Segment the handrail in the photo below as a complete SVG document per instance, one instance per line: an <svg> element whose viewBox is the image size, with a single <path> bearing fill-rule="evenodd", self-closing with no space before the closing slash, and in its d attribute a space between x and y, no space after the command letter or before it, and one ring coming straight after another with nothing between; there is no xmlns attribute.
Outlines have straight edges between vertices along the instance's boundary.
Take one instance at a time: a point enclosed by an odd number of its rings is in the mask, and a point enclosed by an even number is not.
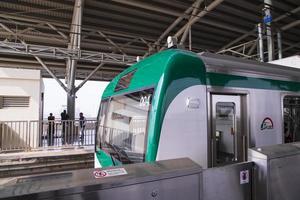
<svg viewBox="0 0 300 200"><path fill-rule="evenodd" d="M94 146L95 142L95 136L96 124L97 120L92 120L88 119L83 121L86 123L81 123L82 121L78 119L74 120L50 120L12 121L0 121L0 152L12 151L19 150L24 151L28 151L42 148L43 149L53 148L74 147Z"/></svg>

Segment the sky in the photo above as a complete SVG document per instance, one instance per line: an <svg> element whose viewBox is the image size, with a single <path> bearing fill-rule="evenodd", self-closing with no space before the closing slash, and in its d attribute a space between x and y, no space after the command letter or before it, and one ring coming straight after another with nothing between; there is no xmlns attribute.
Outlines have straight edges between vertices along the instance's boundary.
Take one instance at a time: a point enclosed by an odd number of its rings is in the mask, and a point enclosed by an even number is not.
<svg viewBox="0 0 300 200"><path fill-rule="evenodd" d="M108 83L109 82L92 81L88 81L76 94L75 115L77 119L81 111L86 118L96 118L98 111L102 94L104 90ZM67 103L67 98L66 93L58 83L53 79L43 78L44 86L44 118L47 118L49 115L49 113L53 113L56 119L60 118L60 114L66 107ZM75 84L77 87L82 81L76 80ZM60 80L63 82L65 80Z"/></svg>

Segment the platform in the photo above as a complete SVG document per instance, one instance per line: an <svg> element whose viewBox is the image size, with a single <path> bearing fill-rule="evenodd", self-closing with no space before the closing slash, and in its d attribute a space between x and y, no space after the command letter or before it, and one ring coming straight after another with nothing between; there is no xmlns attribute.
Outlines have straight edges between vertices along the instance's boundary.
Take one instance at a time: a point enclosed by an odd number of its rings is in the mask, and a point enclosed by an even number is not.
<svg viewBox="0 0 300 200"><path fill-rule="evenodd" d="M89 168L93 168L94 152L94 147L79 148L75 148L64 148L56 149L48 150L50 149L30 152L4 153L0 154L0 177L7 177L20 175L41 173L70 170Z"/></svg>

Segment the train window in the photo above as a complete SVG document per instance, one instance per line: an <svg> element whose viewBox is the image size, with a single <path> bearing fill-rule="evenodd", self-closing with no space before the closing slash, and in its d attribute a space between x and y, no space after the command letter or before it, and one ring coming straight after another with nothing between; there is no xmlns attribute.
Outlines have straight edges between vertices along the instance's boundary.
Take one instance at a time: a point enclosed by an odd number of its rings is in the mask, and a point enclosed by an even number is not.
<svg viewBox="0 0 300 200"><path fill-rule="evenodd" d="M148 117L151 105L154 89L146 89L146 90L113 97L111 98L107 108L106 118L104 124L103 129L100 133L101 137L101 148L108 153L117 160L125 164L143 162L145 154L145 149L146 133Z"/></svg>
<svg viewBox="0 0 300 200"><path fill-rule="evenodd" d="M235 104L232 102L217 102L216 105L216 121L215 123L216 127L216 131L215 135L216 139L216 150L217 152L216 159L217 164L223 164L233 162L235 158L235 151L234 147L235 143L234 131L235 121Z"/></svg>
<svg viewBox="0 0 300 200"><path fill-rule="evenodd" d="M100 140L100 134L103 128L104 124L104 122L106 114L108 102L107 98L106 100L102 100L100 106L98 116L98 127L96 141L96 147L100 148L101 141Z"/></svg>
<svg viewBox="0 0 300 200"><path fill-rule="evenodd" d="M300 96L285 96L283 100L284 123L284 142L287 143L293 142L300 141Z"/></svg>

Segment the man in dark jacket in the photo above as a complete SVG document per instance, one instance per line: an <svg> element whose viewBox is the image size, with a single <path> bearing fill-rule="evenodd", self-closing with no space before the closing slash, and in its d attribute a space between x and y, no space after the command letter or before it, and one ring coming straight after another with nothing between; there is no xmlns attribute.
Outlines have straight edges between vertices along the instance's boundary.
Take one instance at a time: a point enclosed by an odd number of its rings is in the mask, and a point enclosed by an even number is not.
<svg viewBox="0 0 300 200"><path fill-rule="evenodd" d="M65 145L66 143L66 141L67 143L69 139L68 134L68 125L69 121L66 121L70 118L69 117L65 109L61 114L62 128L62 144Z"/></svg>
<svg viewBox="0 0 300 200"><path fill-rule="evenodd" d="M52 146L54 143L54 133L55 129L54 125L55 121L54 123L55 118L51 112L50 115L48 117L48 135L47 139L48 143L48 146Z"/></svg>
<svg viewBox="0 0 300 200"><path fill-rule="evenodd" d="M84 134L86 123L86 119L83 114L84 113L80 112L79 117L80 129L81 133L80 137L82 145L84 144Z"/></svg>

